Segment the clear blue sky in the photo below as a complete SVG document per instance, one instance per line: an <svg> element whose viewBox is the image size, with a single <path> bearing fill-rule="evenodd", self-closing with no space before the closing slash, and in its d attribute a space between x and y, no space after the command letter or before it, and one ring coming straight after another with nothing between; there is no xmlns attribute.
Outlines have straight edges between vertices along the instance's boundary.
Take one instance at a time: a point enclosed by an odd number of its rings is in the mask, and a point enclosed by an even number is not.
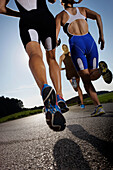
<svg viewBox="0 0 113 170"><path fill-rule="evenodd" d="M21 42L19 35L19 29L18 25L19 23L19 19L2 15L0 15L0 96L3 96L11 98L15 98L19 99L23 101L25 107L31 107L43 105L42 99L40 95L40 92L29 69L28 64L28 57ZM98 61L103 60L107 62L111 71L113 72L113 55L112 51L113 47L113 8L113 0L106 1L104 0L85 0L78 6L84 6L99 13L101 16L103 21L105 41L105 48L102 52L98 46L100 57ZM78 95L72 88L70 84L66 79L65 75L65 71L61 71L62 81L62 86L64 97L66 100L70 98ZM109 86L104 82L102 78L101 78L93 83L97 91L103 90L107 90L109 91L113 90L113 82ZM65 42L68 46L68 39L61 29L59 36L62 40L61 44L56 50L56 58L59 63L59 58L62 53L61 46ZM98 44L98 30L95 21L88 20L89 29L95 40ZM60 4L60 0L57 0L55 4L52 5L48 3L48 7L54 16L64 9ZM49 77L48 67L46 61L44 48L42 47L43 52L44 56L44 60L46 64L48 81L49 84L52 85L52 83ZM14 0L10 0L9 7L13 9L17 9L15 5ZM80 85L84 93L86 93L83 86L82 81L81 81Z"/></svg>

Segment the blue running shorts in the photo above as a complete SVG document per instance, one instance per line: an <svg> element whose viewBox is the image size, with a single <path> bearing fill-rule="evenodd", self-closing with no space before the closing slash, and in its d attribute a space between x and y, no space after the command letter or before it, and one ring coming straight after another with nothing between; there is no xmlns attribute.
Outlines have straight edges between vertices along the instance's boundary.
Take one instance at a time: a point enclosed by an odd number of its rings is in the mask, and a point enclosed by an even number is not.
<svg viewBox="0 0 113 170"><path fill-rule="evenodd" d="M77 71L83 70L86 69L94 69L98 67L98 53L97 46L92 36L88 33L87 34L80 36L73 35L69 41L70 47L70 49L72 60L75 66Z"/></svg>

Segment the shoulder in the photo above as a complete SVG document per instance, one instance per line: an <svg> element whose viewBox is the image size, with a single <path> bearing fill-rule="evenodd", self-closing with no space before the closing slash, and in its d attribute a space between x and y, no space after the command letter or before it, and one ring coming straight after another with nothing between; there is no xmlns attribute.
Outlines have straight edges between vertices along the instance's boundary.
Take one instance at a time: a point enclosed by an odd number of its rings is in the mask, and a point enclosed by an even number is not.
<svg viewBox="0 0 113 170"><path fill-rule="evenodd" d="M68 17L68 15L65 11L64 9L63 11L62 11L58 14L57 14L55 18L56 20L56 22L60 22L62 27L66 22Z"/></svg>
<svg viewBox="0 0 113 170"><path fill-rule="evenodd" d="M90 9L86 7L79 7L79 10L87 12L88 11L90 11Z"/></svg>
<svg viewBox="0 0 113 170"><path fill-rule="evenodd" d="M84 11L89 8L83 7L79 7L77 8L81 11Z"/></svg>
<svg viewBox="0 0 113 170"><path fill-rule="evenodd" d="M66 12L64 10L62 11L56 15L56 18L63 16L63 14Z"/></svg>
<svg viewBox="0 0 113 170"><path fill-rule="evenodd" d="M84 14L82 15L86 16L86 14L89 9L85 7L78 7L79 10L81 14Z"/></svg>

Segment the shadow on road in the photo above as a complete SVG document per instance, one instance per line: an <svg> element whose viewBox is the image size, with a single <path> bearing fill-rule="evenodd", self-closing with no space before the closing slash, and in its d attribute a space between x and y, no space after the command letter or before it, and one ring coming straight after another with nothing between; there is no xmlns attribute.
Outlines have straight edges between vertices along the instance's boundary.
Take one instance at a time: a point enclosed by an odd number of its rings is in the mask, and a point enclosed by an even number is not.
<svg viewBox="0 0 113 170"><path fill-rule="evenodd" d="M73 141L69 139L65 138L63 139L62 139L58 141L57 142L54 147L53 151L54 161L56 162L56 166L54 162L54 169L61 170L70 170L81 169L85 169L90 170L88 163L83 157L82 152L79 146Z"/></svg>
<svg viewBox="0 0 113 170"><path fill-rule="evenodd" d="M88 133L82 126L76 124L74 125L68 125L67 127L72 133L74 135L80 139L84 140L93 145L103 156L107 158L107 159L111 164L112 166L113 164L113 143L102 140Z"/></svg>
<svg viewBox="0 0 113 170"><path fill-rule="evenodd" d="M112 115L110 114L105 114L100 117L109 117L107 118L112 117L113 117L113 113Z"/></svg>

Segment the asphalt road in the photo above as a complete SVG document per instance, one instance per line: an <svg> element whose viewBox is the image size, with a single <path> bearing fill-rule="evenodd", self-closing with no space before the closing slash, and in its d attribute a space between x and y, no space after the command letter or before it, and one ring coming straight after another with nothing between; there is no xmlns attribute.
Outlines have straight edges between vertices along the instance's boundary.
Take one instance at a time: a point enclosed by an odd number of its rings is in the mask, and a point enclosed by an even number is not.
<svg viewBox="0 0 113 170"><path fill-rule="evenodd" d="M83 110L78 106L74 106L70 107L70 111L64 114L67 121L67 125L66 129L62 132L54 132L46 125L45 120L45 114L39 114L25 118L20 119L0 124L0 170L113 170L113 103L109 104L105 104L103 105L106 111L106 114L100 117L90 117L90 113L94 110L94 106L88 106Z"/></svg>

